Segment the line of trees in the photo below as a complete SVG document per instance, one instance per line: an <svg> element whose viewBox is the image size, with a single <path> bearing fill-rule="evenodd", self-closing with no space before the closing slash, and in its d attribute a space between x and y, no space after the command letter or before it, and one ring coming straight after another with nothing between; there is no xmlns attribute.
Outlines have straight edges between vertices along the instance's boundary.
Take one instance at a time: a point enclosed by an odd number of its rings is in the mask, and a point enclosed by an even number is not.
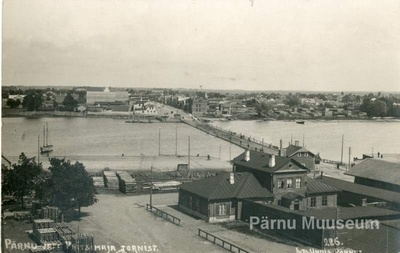
<svg viewBox="0 0 400 253"><path fill-rule="evenodd" d="M43 170L41 163L37 163L35 158L29 158L22 152L17 164L13 164L10 168L6 166L2 167L2 174L3 178L2 185L2 196L11 195L21 201L23 207L24 197L34 195L35 198L45 203L58 207L63 211L78 208L79 214L81 207L93 205L97 202L96 193L92 179L87 172L83 164L78 162L72 164L69 160L54 158L50 159L50 164L49 171Z"/></svg>
<svg viewBox="0 0 400 253"><path fill-rule="evenodd" d="M380 97L376 99L374 99L370 95L365 97L364 97L361 105L360 108L361 111L366 112L369 117L400 117L400 106L396 104L400 103L399 99L392 97Z"/></svg>

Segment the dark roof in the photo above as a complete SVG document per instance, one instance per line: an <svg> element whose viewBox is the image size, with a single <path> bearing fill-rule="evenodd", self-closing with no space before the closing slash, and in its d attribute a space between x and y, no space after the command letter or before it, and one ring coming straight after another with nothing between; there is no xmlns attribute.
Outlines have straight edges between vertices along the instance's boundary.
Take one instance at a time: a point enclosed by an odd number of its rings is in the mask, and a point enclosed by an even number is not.
<svg viewBox="0 0 400 253"><path fill-rule="evenodd" d="M380 181L393 184L400 185L400 163L398 163L377 158L371 158L367 159L356 165L344 174L359 177Z"/></svg>
<svg viewBox="0 0 400 253"><path fill-rule="evenodd" d="M293 145L289 145L286 149L286 156L290 156L289 157L297 153L298 152L308 152L315 156L315 155L304 147L300 146Z"/></svg>
<svg viewBox="0 0 400 253"><path fill-rule="evenodd" d="M343 191L349 192L366 196L368 196L390 202L396 203L400 203L400 194L396 192L386 190L368 186L363 185L337 179L325 176L322 179L318 177L317 181L321 182L339 189Z"/></svg>
<svg viewBox="0 0 400 253"><path fill-rule="evenodd" d="M400 212L392 210L370 206L357 206L353 207L331 207L314 209L310 209L303 211L297 211L297 213L307 216L312 216L318 219L335 219L337 218L345 220L349 219L374 218L383 217L386 219L387 216L400 216Z"/></svg>
<svg viewBox="0 0 400 253"><path fill-rule="evenodd" d="M310 178L306 177L306 181L307 185L306 184L307 193L310 194L329 193L333 193L340 192L340 190L336 188L324 183L320 181L314 180Z"/></svg>
<svg viewBox="0 0 400 253"><path fill-rule="evenodd" d="M268 165L272 155L264 153L250 150L250 161L245 161L245 152L238 156L232 160L233 163L254 169L270 173L273 173L279 170L287 170L287 171L291 170L295 171L296 169L299 171L310 171L306 167L301 164L293 159L287 157L279 156L275 156L275 167L269 167ZM294 168L291 168L292 163L295 164Z"/></svg>
<svg viewBox="0 0 400 253"><path fill-rule="evenodd" d="M187 183L181 185L180 189L200 196L211 200L237 198L272 198L273 194L267 189L262 187L255 177L251 173L245 172L243 173L234 173L234 184L230 184L229 180L230 176L230 173L225 173L218 175L214 177L207 178Z"/></svg>

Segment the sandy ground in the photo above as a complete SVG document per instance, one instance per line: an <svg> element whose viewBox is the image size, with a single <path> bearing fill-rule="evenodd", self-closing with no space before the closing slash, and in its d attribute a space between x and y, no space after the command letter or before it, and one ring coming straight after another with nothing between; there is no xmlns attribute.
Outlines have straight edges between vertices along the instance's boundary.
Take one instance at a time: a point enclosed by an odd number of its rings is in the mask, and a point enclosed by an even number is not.
<svg viewBox="0 0 400 253"><path fill-rule="evenodd" d="M150 170L152 165L155 171L177 171L177 164L188 164L188 156L100 156L82 156L76 157L72 156L64 157L72 161L72 162L77 161L83 163L88 172L97 172L102 170L107 167L113 170L125 170L129 171L140 170ZM190 161L190 169L214 169L230 171L232 169L232 165L227 161L221 160L215 157L211 157L209 161L207 157L201 156L191 156ZM44 168L49 167L49 160L42 160ZM57 157L60 158L65 158L63 157Z"/></svg>
<svg viewBox="0 0 400 253"><path fill-rule="evenodd" d="M75 230L79 228L81 232L94 234L96 245L114 245L117 249L124 245L138 246L143 245L156 245L159 252L226 252L225 250L197 236L197 229L201 228L229 241L239 246L252 252L274 252L291 253L296 252L295 247L279 243L269 241L265 239L251 236L225 228L220 225L213 225L186 215L176 210L178 193L170 193L166 194L157 194L153 196L153 204L161 209L166 211L181 219L181 226L179 227L145 210L145 205L149 200L149 195L133 196L129 196L117 194L102 194L98 196L99 202L93 206L82 209L84 216L80 221L73 221L68 224Z"/></svg>

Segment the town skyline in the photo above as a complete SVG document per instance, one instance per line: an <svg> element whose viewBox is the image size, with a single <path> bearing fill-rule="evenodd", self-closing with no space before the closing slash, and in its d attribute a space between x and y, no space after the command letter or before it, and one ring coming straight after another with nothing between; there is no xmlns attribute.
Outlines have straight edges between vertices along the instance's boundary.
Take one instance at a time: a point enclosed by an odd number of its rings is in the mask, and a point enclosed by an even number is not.
<svg viewBox="0 0 400 253"><path fill-rule="evenodd" d="M128 87L138 84L144 88L173 88L208 89L216 87L221 89L268 90L300 90L343 91L366 90L374 92L383 91L400 91L399 61L400 43L400 24L397 19L400 14L400 7L397 1L376 2L372 1L354 1L333 4L329 1L300 1L295 3L278 1L267 2L242 0L226 2L205 1L201 2L161 1L154 3L143 1L66 1L56 4L49 0L31 1L5 1L3 7L3 42L2 85L31 85L78 86L82 84L89 86L119 86Z"/></svg>

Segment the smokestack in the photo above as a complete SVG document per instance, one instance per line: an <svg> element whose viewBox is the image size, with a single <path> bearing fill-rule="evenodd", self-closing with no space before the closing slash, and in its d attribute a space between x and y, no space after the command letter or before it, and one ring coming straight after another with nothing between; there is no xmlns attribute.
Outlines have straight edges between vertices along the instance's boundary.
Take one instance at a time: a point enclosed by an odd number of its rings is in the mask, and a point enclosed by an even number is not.
<svg viewBox="0 0 400 253"><path fill-rule="evenodd" d="M275 156L276 155L272 154L269 160L269 162L268 166L271 168L275 166Z"/></svg>
<svg viewBox="0 0 400 253"><path fill-rule="evenodd" d="M246 150L245 153L245 161L250 161L250 150Z"/></svg>
<svg viewBox="0 0 400 253"><path fill-rule="evenodd" d="M323 171L321 171L321 179L323 179Z"/></svg>
<svg viewBox="0 0 400 253"><path fill-rule="evenodd" d="M230 173L229 182L232 186L234 183L234 173Z"/></svg>
<svg viewBox="0 0 400 253"><path fill-rule="evenodd" d="M282 156L282 139L280 139L280 143L279 156Z"/></svg>

